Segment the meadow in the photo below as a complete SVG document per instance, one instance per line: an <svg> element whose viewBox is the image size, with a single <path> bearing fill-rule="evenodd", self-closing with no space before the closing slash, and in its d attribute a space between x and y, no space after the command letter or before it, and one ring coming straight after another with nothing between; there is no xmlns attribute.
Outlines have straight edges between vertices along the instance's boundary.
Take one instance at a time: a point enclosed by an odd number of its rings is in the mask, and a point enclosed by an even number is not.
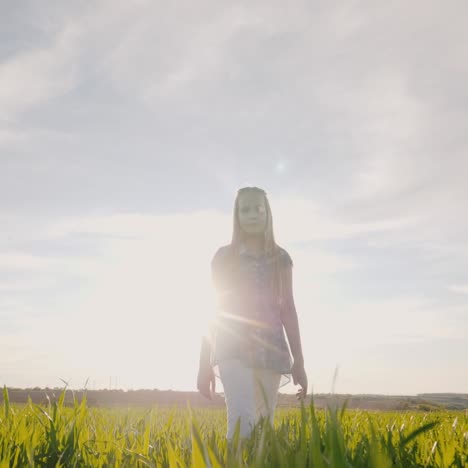
<svg viewBox="0 0 468 468"><path fill-rule="evenodd" d="M348 409L344 406L324 410L314 408L313 403L296 408L277 408L274 427L261 420L249 439L240 439L237 433L232 441L227 443L225 437L226 425L225 410L175 407L127 408L89 408L85 397L80 400L74 397L72 405L65 406L65 389L56 399L50 398L48 405L36 405L31 400L25 405L10 404L8 390L3 388L3 405L0 409L0 468L21 466L52 467L59 466L136 467L262 467L468 467L468 415L466 411L400 412L370 412Z"/></svg>

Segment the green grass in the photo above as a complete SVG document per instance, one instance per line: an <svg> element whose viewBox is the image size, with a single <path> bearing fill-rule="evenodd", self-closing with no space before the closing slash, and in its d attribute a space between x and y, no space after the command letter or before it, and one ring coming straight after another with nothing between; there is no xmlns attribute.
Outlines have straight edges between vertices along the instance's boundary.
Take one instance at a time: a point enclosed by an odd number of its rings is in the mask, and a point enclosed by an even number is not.
<svg viewBox="0 0 468 468"><path fill-rule="evenodd" d="M4 389L4 404L0 411L0 468L15 466L89 466L214 467L354 467L466 467L468 463L468 415L462 411L415 412L393 413L338 409L318 410L311 406L289 409L278 408L274 428L262 420L248 439L241 440L237 434L229 445L225 439L226 426L225 411L217 409L144 408L120 409L88 408L85 397L81 402L74 399L73 407L64 407L65 389L56 400L45 406L34 405L30 400L27 405L9 405L8 391Z"/></svg>

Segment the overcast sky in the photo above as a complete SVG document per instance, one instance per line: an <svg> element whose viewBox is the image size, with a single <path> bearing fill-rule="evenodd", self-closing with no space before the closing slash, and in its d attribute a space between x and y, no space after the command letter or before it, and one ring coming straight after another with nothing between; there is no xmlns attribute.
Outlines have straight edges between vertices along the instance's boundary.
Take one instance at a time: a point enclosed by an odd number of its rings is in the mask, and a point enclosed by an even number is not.
<svg viewBox="0 0 468 468"><path fill-rule="evenodd" d="M334 371L338 365L337 392L409 394L424 392L468 392L468 86L467 2L246 2L165 2L137 1L19 1L2 3L0 21L0 384L11 386L59 386L65 378L75 389L89 380L88 386L195 390L200 340L211 313L212 299L209 264L217 247L230 241L235 191L243 185L263 186L271 201L277 240L293 256L295 296L309 381L314 393L331 391Z"/></svg>

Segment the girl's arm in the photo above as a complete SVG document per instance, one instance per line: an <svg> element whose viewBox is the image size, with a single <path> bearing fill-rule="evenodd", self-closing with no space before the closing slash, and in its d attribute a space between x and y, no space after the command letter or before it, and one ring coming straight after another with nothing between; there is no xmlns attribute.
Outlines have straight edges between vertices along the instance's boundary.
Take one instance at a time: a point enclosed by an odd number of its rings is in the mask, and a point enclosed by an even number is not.
<svg viewBox="0 0 468 468"><path fill-rule="evenodd" d="M200 364L197 379L197 388L200 393L208 399L212 399L215 393L216 389L216 380L214 372L210 364L210 343L208 338L205 335L202 340L202 344L200 356Z"/></svg>
<svg viewBox="0 0 468 468"><path fill-rule="evenodd" d="M302 399L307 395L308 379L304 367L304 360L302 351L298 320L293 297L292 280L292 262L289 262L286 266L284 273L283 292L283 306L281 312L281 318L286 331L291 351L294 361L291 369L291 373L294 385L300 385L301 388L297 391L296 395L298 399Z"/></svg>
<svg viewBox="0 0 468 468"><path fill-rule="evenodd" d="M211 339L213 335L212 324L210 324L210 328L207 335L206 333L202 338L202 341L200 353L200 357L199 361L200 369L204 370L210 367ZM221 276L220 272L221 266L220 260L225 249L225 247L220 247L217 251L211 261L211 270L212 282L217 292L221 287L220 280Z"/></svg>
<svg viewBox="0 0 468 468"><path fill-rule="evenodd" d="M295 365L303 366L304 362L301 343L298 319L293 296L292 277L292 264L285 265L283 288L283 305L281 311L281 319L286 332L291 351Z"/></svg>
<svg viewBox="0 0 468 468"><path fill-rule="evenodd" d="M210 359L211 345L209 340L207 336L203 336L202 341L199 364L200 365L200 369L206 369L210 364Z"/></svg>

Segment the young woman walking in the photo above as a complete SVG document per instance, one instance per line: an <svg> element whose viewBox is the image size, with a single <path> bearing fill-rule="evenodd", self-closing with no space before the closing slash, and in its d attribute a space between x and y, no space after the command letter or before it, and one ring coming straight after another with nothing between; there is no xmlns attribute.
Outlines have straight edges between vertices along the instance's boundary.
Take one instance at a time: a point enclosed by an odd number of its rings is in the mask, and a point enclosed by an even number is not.
<svg viewBox="0 0 468 468"><path fill-rule="evenodd" d="M218 314L210 336L203 336L197 384L199 392L210 399L215 390L217 373L223 384L227 413L227 438L232 439L237 422L240 418L240 435L246 438L262 416L273 422L279 387L289 382L291 374L294 384L300 385L297 395L300 399L306 395L308 382L305 370L298 321L293 297L292 276L292 260L288 253L275 242L271 209L265 191L257 187L246 187L239 190L235 200L233 218L233 233L231 243L218 249L211 263L213 280L218 296ZM286 342L284 330L290 346Z"/></svg>

